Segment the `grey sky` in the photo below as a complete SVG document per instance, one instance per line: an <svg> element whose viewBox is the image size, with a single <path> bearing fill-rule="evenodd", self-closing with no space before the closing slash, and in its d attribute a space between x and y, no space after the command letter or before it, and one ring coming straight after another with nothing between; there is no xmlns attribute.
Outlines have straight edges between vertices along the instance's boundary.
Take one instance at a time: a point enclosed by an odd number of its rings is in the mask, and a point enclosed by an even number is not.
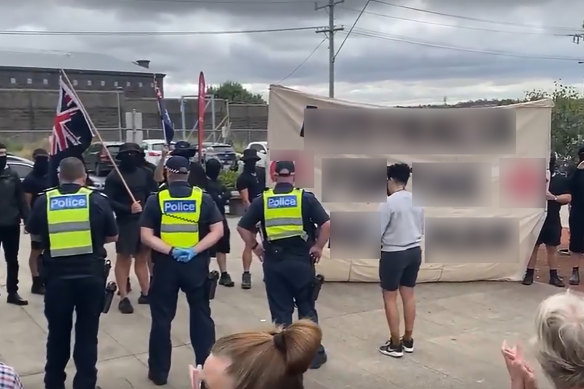
<svg viewBox="0 0 584 389"><path fill-rule="evenodd" d="M371 2L337 58L337 97L374 103L422 103L442 101L445 96L451 101L473 98L520 97L526 89L552 87L553 80L561 79L582 89L584 85L584 67L575 60L549 60L526 58L546 56L584 59L584 43L577 46L567 34L578 31L584 19L584 3L570 0L441 0L413 1L387 0L386 2L439 12L510 23L500 24L443 16ZM278 82L302 62L325 36L310 30L260 34L125 37L83 36L0 36L0 47L105 52L126 60L151 59L153 69L168 73L166 88L168 95L195 94L198 71L203 70L209 83L219 83L226 80L240 81L256 91L267 94L268 84ZM24 2L0 2L0 30L139 31L208 31L318 26L328 23L326 10L314 11L314 2L303 0L218 0L212 1L160 0L28 0ZM328 54L326 41L310 60L283 84L311 92L328 94ZM336 9L336 22L349 28L366 0L347 0ZM435 47L431 45L467 48L470 52ZM483 52L515 53L517 57L499 56ZM337 47L346 35L339 33L336 37Z"/></svg>

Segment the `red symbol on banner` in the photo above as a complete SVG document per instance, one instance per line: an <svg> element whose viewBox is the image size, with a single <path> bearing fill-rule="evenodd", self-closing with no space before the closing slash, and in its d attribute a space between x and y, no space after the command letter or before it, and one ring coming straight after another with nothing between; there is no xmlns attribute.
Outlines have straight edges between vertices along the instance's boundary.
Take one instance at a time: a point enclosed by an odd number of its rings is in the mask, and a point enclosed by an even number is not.
<svg viewBox="0 0 584 389"><path fill-rule="evenodd" d="M542 180L542 176L533 165L525 162L519 162L514 166L510 167L510 171L506 172L505 176L505 186L510 195L516 198L524 198L538 195L541 191L542 185L544 182Z"/></svg>

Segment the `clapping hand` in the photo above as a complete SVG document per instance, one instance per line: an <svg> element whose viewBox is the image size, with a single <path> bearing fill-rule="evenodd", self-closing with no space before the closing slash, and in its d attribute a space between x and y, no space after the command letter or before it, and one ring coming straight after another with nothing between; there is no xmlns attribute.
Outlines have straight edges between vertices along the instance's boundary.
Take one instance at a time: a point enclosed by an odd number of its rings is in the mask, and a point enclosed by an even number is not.
<svg viewBox="0 0 584 389"><path fill-rule="evenodd" d="M528 362L524 360L524 355L522 347L518 345L511 347L508 346L506 341L504 340L501 351L506 364L511 381L511 389L538 389L535 380L535 374Z"/></svg>

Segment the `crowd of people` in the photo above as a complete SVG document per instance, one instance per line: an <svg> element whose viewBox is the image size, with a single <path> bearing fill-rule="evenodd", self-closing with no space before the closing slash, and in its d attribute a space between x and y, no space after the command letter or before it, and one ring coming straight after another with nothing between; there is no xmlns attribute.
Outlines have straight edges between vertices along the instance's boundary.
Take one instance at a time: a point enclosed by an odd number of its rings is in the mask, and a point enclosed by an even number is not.
<svg viewBox="0 0 584 389"><path fill-rule="evenodd" d="M309 369L319 369L327 360L315 305L321 280L314 270L330 237L330 217L313 193L295 187L295 166L293 161L276 161L272 188L265 188L265 173L255 166L259 158L253 149L243 153L244 169L236 184L246 210L236 228L243 242L241 288L251 289L251 266L254 254L262 263L267 302L275 328L266 331L237 333L217 340L210 305L217 284L232 288L235 284L227 271L226 257L230 252L230 233L225 210L231 192L218 180L223 167L218 160L194 161L195 151L187 142L177 142L173 150L165 150L157 167L146 163L142 149L135 143L124 143L116 157L119 166L106 177L104 194L88 188L85 167L79 158L64 158L59 165L59 187L47 188L48 153L40 148L33 153L34 169L22 182L6 165L6 147L0 143L0 207L0 238L7 260L7 303L26 306L27 301L18 294L18 253L21 219L31 240L30 268L33 279L31 293L45 295L45 313L48 323L47 356L44 381L46 389L63 389L75 311L76 315L73 357L77 370L73 383L74 389L96 389L99 316L108 309L104 289L110 271L104 244L115 241L116 257L114 272L119 294L118 310L124 314L133 314L129 276L133 262L140 289L138 304L149 305L152 319L149 341L148 377L156 386L168 383L172 348L170 330L177 308L178 290L185 292L190 312L190 335L197 367L193 385L210 389L234 389L303 388L303 374ZM424 231L424 211L413 204L412 193L406 190L412 171L406 163L387 166L387 201L378 207L381 218L379 275L389 335L378 352L396 358L414 352L414 326L416 311L414 290L422 260L421 244ZM584 300L576 294L562 294L542 302L537 318L537 353L540 364L558 389L584 388L579 368L582 363L577 345L584 336L580 323L584 318ZM584 220L579 215L584 202L584 148L580 149L578 169L567 179L554 173L555 156L551 157L547 193L548 213L522 283L532 284L538 246L546 244L552 285L563 286L555 258L561 237L560 207L570 203L571 251L575 259L570 284L579 284L578 266L584 248L577 231L584 227ZM511 379L512 389L536 388L533 369L525 360L521 347L504 344L502 351ZM0 386L22 388L17 374L9 367L0 363ZM397 295L402 299L404 328L401 332ZM211 258L216 258L220 272L210 272ZM300 320L293 321L295 309Z"/></svg>

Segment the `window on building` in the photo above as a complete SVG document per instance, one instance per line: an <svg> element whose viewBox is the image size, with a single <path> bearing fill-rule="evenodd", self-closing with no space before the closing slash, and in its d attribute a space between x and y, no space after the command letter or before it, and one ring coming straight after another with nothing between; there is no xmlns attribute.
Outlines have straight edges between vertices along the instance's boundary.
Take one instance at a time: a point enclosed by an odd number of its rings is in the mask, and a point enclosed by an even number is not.
<svg viewBox="0 0 584 389"><path fill-rule="evenodd" d="M105 88L106 82L102 80L100 83L100 84L103 88L104 86Z"/></svg>
<svg viewBox="0 0 584 389"><path fill-rule="evenodd" d="M130 87L131 86L131 82L127 81L126 83L126 87Z"/></svg>
<svg viewBox="0 0 584 389"><path fill-rule="evenodd" d="M11 79L10 77L10 83L14 85L15 83L16 85L16 78L12 77Z"/></svg>
<svg viewBox="0 0 584 389"><path fill-rule="evenodd" d="M32 79L31 78L27 78L27 84L30 85L32 84Z"/></svg>
<svg viewBox="0 0 584 389"><path fill-rule="evenodd" d="M143 83L141 82L139 82L138 85L141 89L143 87Z"/></svg>
<svg viewBox="0 0 584 389"><path fill-rule="evenodd" d="M92 80L87 80L87 86L92 86Z"/></svg>
<svg viewBox="0 0 584 389"><path fill-rule="evenodd" d="M119 85L118 81L114 81L114 87L118 87Z"/></svg>
<svg viewBox="0 0 584 389"><path fill-rule="evenodd" d="M77 80L73 80L73 86L78 86L78 81Z"/></svg>
<svg viewBox="0 0 584 389"><path fill-rule="evenodd" d="M43 85L45 85L45 86L49 84L48 79L43 79Z"/></svg>

